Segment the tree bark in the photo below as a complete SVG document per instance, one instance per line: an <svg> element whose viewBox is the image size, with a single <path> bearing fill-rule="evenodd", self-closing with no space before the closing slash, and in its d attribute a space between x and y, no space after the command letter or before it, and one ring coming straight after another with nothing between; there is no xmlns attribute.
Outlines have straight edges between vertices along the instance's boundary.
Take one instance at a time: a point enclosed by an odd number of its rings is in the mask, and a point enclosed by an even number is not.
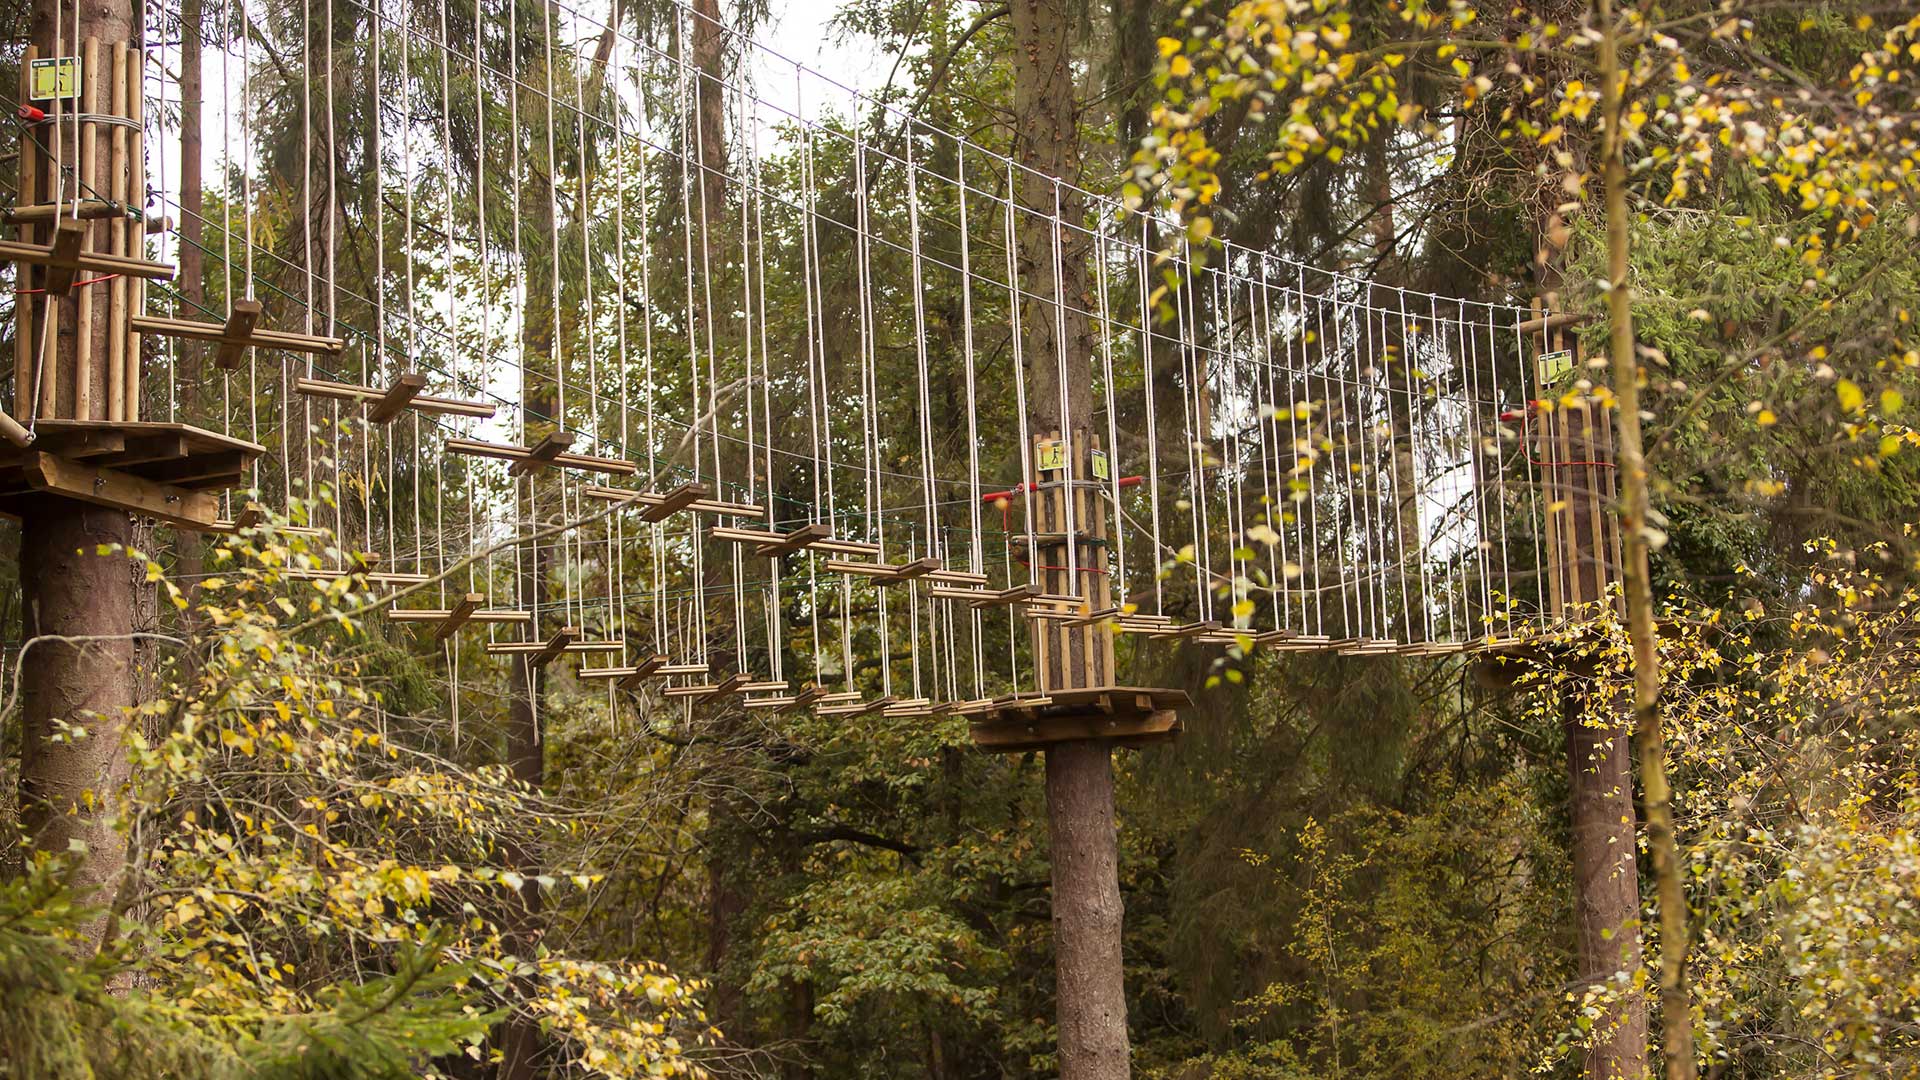
<svg viewBox="0 0 1920 1080"><path fill-rule="evenodd" d="M37 849L73 860L72 883L87 901L104 904L125 859L125 839L111 821L130 771L122 737L129 710L135 703L132 673L135 606L122 555L99 555L99 545L131 544L133 526L127 513L49 495L36 501L22 518L21 571L28 656L21 666L24 719L20 788L21 824ZM63 725L86 729L84 738L75 738ZM97 920L89 929L96 938L105 923ZM99 639L61 642L51 637Z"/></svg>
<svg viewBox="0 0 1920 1080"><path fill-rule="evenodd" d="M1602 728L1588 724L1578 695L1568 694L1563 722L1570 775L1571 850L1578 971L1582 983L1602 983L1638 969L1642 956L1638 923L1640 904L1629 734L1623 721ZM1645 1074L1647 1021L1644 998L1630 988L1625 999L1596 1020L1596 1031L1586 1053L1584 1074L1590 1080L1637 1080Z"/></svg>
<svg viewBox="0 0 1920 1080"><path fill-rule="evenodd" d="M1123 905L1118 882L1118 853L1110 748L1105 742L1088 740L1056 744L1045 753L1052 878L1052 917L1055 951L1059 1066L1062 1080L1113 1080L1131 1075L1122 951Z"/></svg>
<svg viewBox="0 0 1920 1080"><path fill-rule="evenodd" d="M725 203L725 174L727 165L724 84L727 33L721 21L718 0L693 0L691 42L697 81L698 147L701 168L702 224L711 228Z"/></svg>
<svg viewBox="0 0 1920 1080"><path fill-rule="evenodd" d="M1638 397L1639 365L1635 354L1630 281L1630 221L1626 195L1625 146L1620 134L1624 77L1618 60L1618 29L1611 0L1599 0L1603 133L1603 175L1609 280L1610 362L1619 415L1620 529L1623 543L1625 592L1634 679L1634 739L1640 770L1659 914L1661 963L1660 984L1663 1065L1667 1080L1693 1080L1697 1072L1690 997L1685 971L1688 942L1688 915L1672 815L1666 751L1660 713L1662 683L1650 575L1649 516L1650 496Z"/></svg>
<svg viewBox="0 0 1920 1080"><path fill-rule="evenodd" d="M537 794L544 785L544 672L517 655L510 669L506 743L507 764L515 780ZM505 854L512 868L526 879L520 889L520 905L506 921L514 954L524 960L533 958L543 926L543 896L534 878L542 872L536 837L528 834L510 844ZM531 546L514 576L518 609L532 613L528 640L542 640L552 630L540 620L552 564L552 546L537 539L522 539ZM531 1080L545 1041L536 1021L516 1012L502 1024L500 1080ZM564 428L552 382L543 382L523 366L521 373L521 400L526 403L521 437L530 446L548 431ZM560 339L559 315L549 304L532 303L522 329L522 353L529 357L558 356L555 345ZM526 534L537 538L542 526L542 485L537 478L529 483ZM553 190L547 199L533 199L530 224L536 235L545 238L553 227ZM529 264L529 296L549 295L552 279L540 281L539 274L555 275L561 271L552 259ZM558 184L557 168L549 162L548 184ZM515 480L513 498L518 502L520 481Z"/></svg>
<svg viewBox="0 0 1920 1080"><path fill-rule="evenodd" d="M203 82L204 0L181 0L181 56L180 201L178 286L182 301L180 317L192 319L207 318L204 269ZM206 420L207 380L200 376L206 353L202 345L182 340L175 342L180 357L182 378L178 380L186 417L191 423ZM197 573L199 560L198 537L182 534L179 545L183 558L191 558Z"/></svg>

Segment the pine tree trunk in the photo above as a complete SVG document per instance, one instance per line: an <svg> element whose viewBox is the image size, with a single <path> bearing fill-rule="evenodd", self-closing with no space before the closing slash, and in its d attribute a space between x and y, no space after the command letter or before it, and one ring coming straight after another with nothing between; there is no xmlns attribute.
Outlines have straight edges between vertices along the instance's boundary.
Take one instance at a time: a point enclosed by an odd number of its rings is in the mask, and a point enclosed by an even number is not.
<svg viewBox="0 0 1920 1080"><path fill-rule="evenodd" d="M1600 983L1639 969L1642 957L1639 930L1640 903L1629 733L1624 723L1602 728L1588 725L1578 695L1568 695L1563 726L1570 774L1571 849L1578 972L1582 983ZM1645 1073L1647 1020L1643 997L1628 985L1625 1001L1599 1018L1584 1064L1586 1080L1639 1080Z"/></svg>
<svg viewBox="0 0 1920 1080"><path fill-rule="evenodd" d="M1052 874L1052 919L1055 950L1059 1068L1062 1080L1113 1080L1131 1075L1122 951L1123 903L1119 888L1117 832L1114 816L1114 788L1109 745L1098 740L1056 744L1046 752L1046 782Z"/></svg>
<svg viewBox="0 0 1920 1080"><path fill-rule="evenodd" d="M1051 856L1059 1067L1062 1080L1123 1080L1131 1074L1122 952L1123 905L1118 886L1118 858L1110 745L1102 740L1057 743L1046 750L1046 780ZM1079 226L1085 213L1072 188L1049 179L1077 180L1079 172L1079 142L1070 46L1073 20L1064 0L1015 0L1013 6L1015 151L1023 170L1017 187L1021 203L1039 215ZM1082 444L1092 426L1092 336L1077 299L1060 309L1055 297L1079 298L1086 292L1086 254L1068 232L1058 238L1043 222L1028 218L1022 225L1020 261L1023 288L1034 296L1023 316L1032 426L1036 433L1059 429L1072 445ZM1065 685L1083 685L1088 659L1082 647L1066 657Z"/></svg>
<svg viewBox="0 0 1920 1080"><path fill-rule="evenodd" d="M202 310L206 302L204 280L204 209L202 173L203 139L203 70L204 0L181 0L181 33L180 200L178 287L183 303L180 317L192 319L209 318ZM182 360L179 387L185 396L186 414L192 420L200 420L204 398L200 368L206 351L195 343L176 342ZM182 549L199 546L183 536Z"/></svg>
<svg viewBox="0 0 1920 1080"><path fill-rule="evenodd" d="M25 719L20 778L22 828L38 849L73 859L72 883L89 903L107 904L125 858L125 840L109 821L129 772L122 738L127 710L135 704L132 681L134 604L123 555L99 555L99 545L131 544L132 526L127 513L53 496L41 498L23 517L20 566L29 653L20 668ZM85 738L69 738L66 725L85 729ZM54 642L49 636L99 640ZM89 930L96 935L105 924L96 921Z"/></svg>

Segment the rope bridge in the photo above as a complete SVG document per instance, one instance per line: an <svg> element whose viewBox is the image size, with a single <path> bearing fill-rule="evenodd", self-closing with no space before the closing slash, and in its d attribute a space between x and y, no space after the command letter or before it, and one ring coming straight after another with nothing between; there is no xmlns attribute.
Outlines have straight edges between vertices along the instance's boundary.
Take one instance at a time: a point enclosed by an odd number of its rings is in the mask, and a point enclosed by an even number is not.
<svg viewBox="0 0 1920 1080"><path fill-rule="evenodd" d="M1567 559L1614 543L1588 493L1608 491L1604 426L1587 407L1541 412L1567 365L1552 344L1564 315L1404 289L1225 243L1196 260L1178 224L1024 167L991 135L961 136L676 8L642 29L602 5L461 0L315 0L299 5L208 4L209 74L225 91L205 193L182 185L181 11L155 0L132 47L68 38L23 65L16 259L15 372L4 491L64 490L207 531L246 531L288 512L302 576L406 591L388 616L444 643L459 703L459 634L484 633L486 651L537 667L578 654L580 677L684 700L847 715L975 715L1064 695L1062 656L1090 658L1101 688L1121 686L1115 636L1256 648L1427 655L1496 648L1553 635L1602 578ZM71 366L56 347L98 304L119 321ZM75 93L36 84L35 61L80 57ZM1066 377L1069 354L1092 358L1090 385Z"/></svg>

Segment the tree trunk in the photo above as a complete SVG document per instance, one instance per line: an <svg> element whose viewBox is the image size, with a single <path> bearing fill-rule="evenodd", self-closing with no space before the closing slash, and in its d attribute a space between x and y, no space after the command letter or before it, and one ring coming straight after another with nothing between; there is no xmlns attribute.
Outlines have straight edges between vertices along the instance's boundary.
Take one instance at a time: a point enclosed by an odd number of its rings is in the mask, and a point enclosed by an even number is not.
<svg viewBox="0 0 1920 1080"><path fill-rule="evenodd" d="M1059 1069L1063 1080L1123 1080L1131 1074L1122 955L1123 907L1117 880L1118 859L1110 746L1102 740L1055 743L1046 752L1046 779L1051 857ZM1018 183L1020 203L1042 217L1080 225L1085 212L1072 188L1052 182L1054 176L1071 183L1079 177L1079 144L1070 48L1073 20L1064 0L1015 0L1013 4L1015 155L1025 168ZM1059 430L1072 448L1083 444L1092 427L1092 341L1090 324L1076 302L1061 309L1058 297L1078 298L1086 292L1085 246L1030 218L1020 239L1021 284L1033 297L1023 315L1033 431ZM1075 634L1062 676L1065 685L1087 685L1086 637Z"/></svg>
<svg viewBox="0 0 1920 1080"><path fill-rule="evenodd" d="M509 673L509 698L506 731L506 757L512 776L537 794L544 785L544 673L523 655L515 657ZM543 896L534 878L542 872L536 836L528 835L512 843L504 854L514 870L526 878L520 890L520 903L507 920L511 950L522 959L533 958L543 926ZM528 640L542 640L557 627L547 627L540 618L552 564L552 545L523 537L522 542L531 545L514 578L518 609L532 613ZM503 1024L500 1037L503 1056L499 1075L502 1080L531 1080L545 1040L536 1021L516 1012ZM543 382L522 367L521 400L526 403L521 438L530 446L548 431L564 428L552 382ZM549 304L531 303L521 333L523 355L530 358L558 356L559 315ZM543 526L541 479L537 476L529 483L526 535L537 538ZM539 280L539 274L556 275L559 267L552 261L529 263L528 296L549 296L553 279ZM553 227L551 190L548 199L533 199L530 225L537 236L547 237ZM558 174L549 164L548 184L558 183ZM513 498L518 502L520 480L514 480Z"/></svg>
<svg viewBox="0 0 1920 1080"><path fill-rule="evenodd" d="M1583 983L1597 984L1637 969L1642 961L1638 922L1640 905L1631 767L1627 726L1623 722L1604 727L1589 726L1577 695L1568 694L1563 723L1570 774L1571 857L1579 976ZM1596 1020L1596 1032L1586 1054L1585 1075L1589 1080L1639 1080L1645 1073L1647 1021L1643 996L1629 986L1625 1001Z"/></svg>
<svg viewBox="0 0 1920 1080"><path fill-rule="evenodd" d="M36 499L23 515L20 559L25 635L32 651L21 672L24 713L19 797L23 830L37 849L71 859L73 884L92 902L105 904L125 864L125 839L112 822L130 770L122 735L134 699L134 596L121 553L101 555L101 545L132 546L133 528L128 513L52 496ZM135 44L137 25L129 3L81 4L77 26L67 21L55 0L35 0L31 14L30 36L42 56L77 55L85 38L98 39L105 57L117 43ZM77 378L77 335L88 335L98 364L107 356L108 304L92 304L90 325L79 325L77 298L47 298L38 317L59 320L54 362L59 386L73 387ZM94 172L81 178L96 191L108 189L109 155L97 154ZM71 139L61 143L61 175L79 175L77 150ZM62 394L54 416L75 417L76 397ZM96 943L106 924L103 916L88 928ZM85 729L85 737L73 737L67 726ZM56 19L63 30L56 50Z"/></svg>
<svg viewBox="0 0 1920 1080"><path fill-rule="evenodd" d="M206 302L204 280L204 209L202 173L203 139L203 70L204 0L181 0L181 68L179 80L181 93L180 144L181 157L178 286L183 302L182 318L206 318L202 311ZM198 345L182 340L175 342L182 362L179 384L185 399L187 417L198 420L205 400L199 368L205 351ZM183 536L182 550L198 546Z"/></svg>
<svg viewBox="0 0 1920 1080"><path fill-rule="evenodd" d="M1586 697L1578 686L1565 689L1562 710L1569 779L1569 815L1577 971L1582 984L1603 982L1638 968L1642 961L1636 822L1628 725L1617 710L1595 724L1587 723ZM1609 552L1597 548L1600 532L1590 520L1608 501L1592 469L1570 469L1562 481L1569 490L1571 528L1558 556L1570 564L1558 570L1582 597L1603 597L1609 582ZM1647 1014L1644 996L1631 990L1618 1007L1599 1017L1583 1066L1586 1080L1639 1080L1647 1065ZM1547 184L1537 212L1535 265L1544 311L1557 311L1568 230L1559 204L1562 194L1557 183ZM1566 410L1542 422L1554 424L1574 450L1551 455L1589 461L1603 454L1596 427L1609 422L1603 411ZM1573 344L1553 333L1547 348L1568 348Z"/></svg>
<svg viewBox="0 0 1920 1080"><path fill-rule="evenodd" d="M22 517L21 568L26 638L30 652L21 667L24 719L20 784L21 824L37 849L73 859L73 884L89 902L105 904L125 859L125 839L110 822L129 771L122 737L128 710L135 704L132 672L135 606L122 555L99 555L99 545L131 545L132 525L127 513L49 495L39 500ZM84 738L67 738L67 725L86 729ZM50 641L48 636L101 639L86 641ZM96 921L89 929L96 936L105 923Z"/></svg>
<svg viewBox="0 0 1920 1080"><path fill-rule="evenodd" d="M1052 915L1055 951L1059 1066L1062 1080L1113 1080L1131 1075L1122 953L1123 905L1118 882L1118 854L1110 747L1100 740L1058 743L1045 754L1052 878Z"/></svg>
<svg viewBox="0 0 1920 1080"><path fill-rule="evenodd" d="M1663 1065L1667 1080L1692 1080L1697 1073L1689 989L1684 976L1688 943L1688 914L1672 817L1666 752L1660 714L1662 680L1651 591L1648 528L1650 497L1638 398L1639 367L1634 348L1630 277L1630 222L1626 194L1625 148L1620 135L1623 78L1618 61L1618 30L1611 0L1600 0L1598 7L1603 122L1603 174L1609 281L1610 361L1619 414L1620 531L1623 539L1625 592L1634 678L1634 740L1639 763L1659 914L1661 963L1660 984Z"/></svg>
<svg viewBox="0 0 1920 1080"><path fill-rule="evenodd" d="M715 217L725 205L726 137L724 90L726 31L721 21L718 0L692 0L692 51L697 80L697 105L699 132L699 161L701 166L702 224L710 228L714 226Z"/></svg>

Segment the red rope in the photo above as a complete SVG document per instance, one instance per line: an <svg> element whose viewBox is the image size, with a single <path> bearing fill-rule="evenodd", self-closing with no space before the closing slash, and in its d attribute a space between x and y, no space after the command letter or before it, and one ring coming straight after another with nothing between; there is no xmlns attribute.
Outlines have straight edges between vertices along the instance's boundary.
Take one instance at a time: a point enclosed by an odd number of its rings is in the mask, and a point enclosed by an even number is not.
<svg viewBox="0 0 1920 1080"><path fill-rule="evenodd" d="M1614 462L1595 460L1546 460L1534 458L1530 453L1526 460L1531 464L1541 468L1552 467L1565 467L1592 466L1608 468L1617 468ZM1518 418L1522 424L1523 447L1530 444L1528 419L1541 402L1537 401L1529 401L1525 408L1516 413L1511 411L1500 414L1500 420L1507 421Z"/></svg>
<svg viewBox="0 0 1920 1080"><path fill-rule="evenodd" d="M116 273L74 282L71 287L76 288L105 282L121 276ZM16 295L42 294L47 291L43 288L35 288L31 289L15 289Z"/></svg>

